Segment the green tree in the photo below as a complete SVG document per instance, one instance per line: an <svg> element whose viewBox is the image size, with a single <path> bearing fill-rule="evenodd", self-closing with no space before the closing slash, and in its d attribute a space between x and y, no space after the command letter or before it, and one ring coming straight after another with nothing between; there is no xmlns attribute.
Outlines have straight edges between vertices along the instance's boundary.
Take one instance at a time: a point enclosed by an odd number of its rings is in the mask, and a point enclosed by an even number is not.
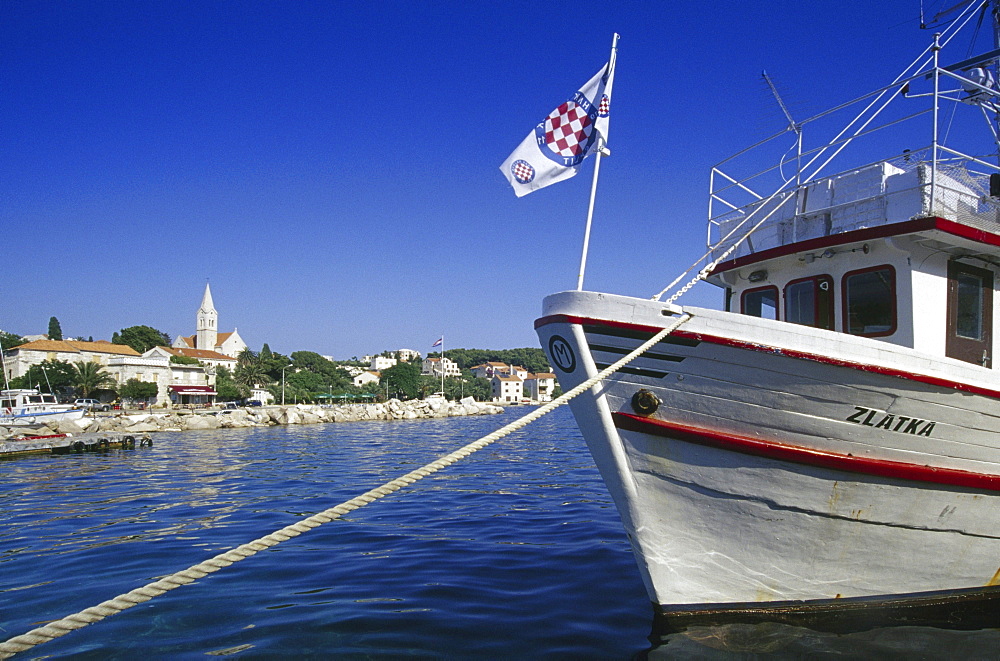
<svg viewBox="0 0 1000 661"><path fill-rule="evenodd" d="M499 362L521 366L533 373L551 371L544 353L540 348L521 348L517 349L492 350L474 349L449 349L445 352L445 356L452 360L462 369L467 369L486 362ZM438 357L440 353L432 352L427 357Z"/></svg>
<svg viewBox="0 0 1000 661"><path fill-rule="evenodd" d="M134 400L147 400L156 397L158 390L157 383L141 381L132 377L122 385L119 391L119 395L124 399Z"/></svg>
<svg viewBox="0 0 1000 661"><path fill-rule="evenodd" d="M199 360L193 357L182 355L171 355L169 361L170 363L177 364L200 364Z"/></svg>
<svg viewBox="0 0 1000 661"><path fill-rule="evenodd" d="M236 383L245 386L248 390L253 388L258 385L265 386L273 381L265 368L265 366L259 355L248 348L242 351L237 358L237 364L233 376Z"/></svg>
<svg viewBox="0 0 1000 661"><path fill-rule="evenodd" d="M0 349L7 350L25 343L24 338L16 334L0 331Z"/></svg>
<svg viewBox="0 0 1000 661"><path fill-rule="evenodd" d="M51 316L49 321L48 328L48 338L51 340L56 340L61 341L63 338L62 330L58 320L55 316Z"/></svg>
<svg viewBox="0 0 1000 661"><path fill-rule="evenodd" d="M46 360L39 364L30 366L24 375L10 381L10 387L15 388L32 388L37 387L43 392L49 392L58 393L74 387L75 375L73 365L67 362L58 360Z"/></svg>
<svg viewBox="0 0 1000 661"><path fill-rule="evenodd" d="M236 382L230 370L224 366L220 366L216 368L216 378L215 389L217 393L217 399L223 401L232 401L244 399L248 397L250 393L250 388L243 384Z"/></svg>
<svg viewBox="0 0 1000 661"><path fill-rule="evenodd" d="M168 335L150 326L140 325L122 329L118 334L117 342L113 337L112 342L118 344L129 346L138 352L143 353L156 346L170 346L170 340Z"/></svg>
<svg viewBox="0 0 1000 661"><path fill-rule="evenodd" d="M381 372L381 383L383 388L388 388L390 396L406 399L412 399L419 396L421 389L420 367L414 363L401 362Z"/></svg>
<svg viewBox="0 0 1000 661"><path fill-rule="evenodd" d="M102 366L95 362L82 362L72 364L74 375L74 381L72 385L80 392L83 397L88 397L92 391L102 389L113 389L116 384L112 376L104 371Z"/></svg>

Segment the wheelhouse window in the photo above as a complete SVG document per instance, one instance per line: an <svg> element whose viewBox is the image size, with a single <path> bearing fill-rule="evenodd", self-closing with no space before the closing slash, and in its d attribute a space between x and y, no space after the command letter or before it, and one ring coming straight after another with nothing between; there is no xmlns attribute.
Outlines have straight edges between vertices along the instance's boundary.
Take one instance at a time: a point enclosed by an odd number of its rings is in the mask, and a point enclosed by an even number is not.
<svg viewBox="0 0 1000 661"><path fill-rule="evenodd" d="M843 276L844 328L847 333L871 337L887 336L895 333L897 324L895 271L892 266L886 265L850 272Z"/></svg>
<svg viewBox="0 0 1000 661"><path fill-rule="evenodd" d="M747 315L769 319L778 319L778 291L776 287L772 286L768 286L744 291L741 297L741 312Z"/></svg>
<svg viewBox="0 0 1000 661"><path fill-rule="evenodd" d="M833 280L828 274L791 281L787 284L784 291L785 307L785 320L790 322L825 329L834 330Z"/></svg>

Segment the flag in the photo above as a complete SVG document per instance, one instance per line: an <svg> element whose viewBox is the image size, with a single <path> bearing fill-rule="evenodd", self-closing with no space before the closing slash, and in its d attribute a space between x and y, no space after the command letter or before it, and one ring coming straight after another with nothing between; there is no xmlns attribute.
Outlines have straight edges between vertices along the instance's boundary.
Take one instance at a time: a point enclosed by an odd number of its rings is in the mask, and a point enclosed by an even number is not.
<svg viewBox="0 0 1000 661"><path fill-rule="evenodd" d="M443 341L443 336L440 338L432 344L432 348L442 345Z"/></svg>
<svg viewBox="0 0 1000 661"><path fill-rule="evenodd" d="M521 143L500 167L518 197L575 175L586 156L600 148L607 142L610 105L614 73L613 59L564 103L551 112Z"/></svg>

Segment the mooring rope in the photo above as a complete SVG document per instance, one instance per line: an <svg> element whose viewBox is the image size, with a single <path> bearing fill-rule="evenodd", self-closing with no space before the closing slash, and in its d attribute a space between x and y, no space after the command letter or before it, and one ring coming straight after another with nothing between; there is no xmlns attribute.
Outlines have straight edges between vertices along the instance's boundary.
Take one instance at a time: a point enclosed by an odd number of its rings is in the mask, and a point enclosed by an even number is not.
<svg viewBox="0 0 1000 661"><path fill-rule="evenodd" d="M617 371L642 354L692 317L686 313L626 356L557 398L513 422L451 453L352 499L188 568L81 611L9 639L0 644L0 659L5 659L137 605L183 585L188 584L255 554L338 518L405 487L444 468L523 427L563 405Z"/></svg>

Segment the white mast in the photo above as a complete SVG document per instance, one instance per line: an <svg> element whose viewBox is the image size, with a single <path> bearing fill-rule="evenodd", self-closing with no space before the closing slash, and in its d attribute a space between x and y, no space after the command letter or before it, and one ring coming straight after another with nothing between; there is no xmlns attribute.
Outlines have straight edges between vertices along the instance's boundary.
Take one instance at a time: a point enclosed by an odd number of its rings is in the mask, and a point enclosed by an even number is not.
<svg viewBox="0 0 1000 661"><path fill-rule="evenodd" d="M590 198L578 279L577 290L582 290L587 257L589 246L589 238L591 229L596 193L600 162L602 156L610 155L610 151L607 149L602 136L598 133L598 143L596 149L595 164ZM614 33L613 40L607 75L613 76L616 57L617 43L620 35ZM599 103L599 99L594 100Z"/></svg>

